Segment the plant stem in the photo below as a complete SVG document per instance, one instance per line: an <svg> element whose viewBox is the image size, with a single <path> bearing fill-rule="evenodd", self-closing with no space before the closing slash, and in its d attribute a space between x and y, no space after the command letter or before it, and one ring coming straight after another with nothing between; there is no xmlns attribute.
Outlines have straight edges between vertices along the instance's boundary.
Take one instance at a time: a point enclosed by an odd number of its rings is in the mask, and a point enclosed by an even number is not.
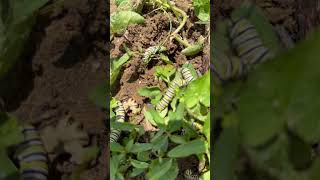
<svg viewBox="0 0 320 180"><path fill-rule="evenodd" d="M187 41L182 39L177 35L175 36L174 37L175 41L176 40L184 46L187 47L191 46Z"/></svg>
<svg viewBox="0 0 320 180"><path fill-rule="evenodd" d="M180 24L177 28L171 35L171 37L173 37L174 38L176 34L180 33L179 32L183 27L186 23L188 17L186 13L182 10L177 7L167 3L165 3L160 0L156 0L156 2L165 7L170 9L175 12L181 14L183 18Z"/></svg>
<svg viewBox="0 0 320 180"><path fill-rule="evenodd" d="M178 8L175 6L171 6L171 8L172 10L177 12L180 13L183 17L183 18L180 24L177 28L171 35L171 36L175 37L175 36L183 27L186 23L188 17L186 13L182 10Z"/></svg>

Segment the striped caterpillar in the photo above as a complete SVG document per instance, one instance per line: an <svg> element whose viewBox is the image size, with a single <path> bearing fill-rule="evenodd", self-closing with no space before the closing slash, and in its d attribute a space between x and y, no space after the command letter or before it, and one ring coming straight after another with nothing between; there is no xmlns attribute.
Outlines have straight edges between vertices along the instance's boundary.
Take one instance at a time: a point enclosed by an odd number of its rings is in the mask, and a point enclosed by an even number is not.
<svg viewBox="0 0 320 180"><path fill-rule="evenodd" d="M176 93L176 91L181 85L182 84L180 79L175 78L171 83L168 88L165 92L162 98L156 106L156 110L160 112L164 110L166 108L167 108L170 102L173 98L173 97Z"/></svg>
<svg viewBox="0 0 320 180"><path fill-rule="evenodd" d="M157 52L161 52L165 50L165 47L163 46L152 46L148 48L147 48L143 55L142 61L143 59L144 63L148 63L154 56Z"/></svg>
<svg viewBox="0 0 320 180"><path fill-rule="evenodd" d="M40 138L39 133L36 128L30 125L24 124L22 132L24 136L24 141L18 145L17 145L15 154L16 158L19 162L21 178L23 180L46 180L48 176L48 167L47 162L48 162L46 150L45 150Z"/></svg>
<svg viewBox="0 0 320 180"><path fill-rule="evenodd" d="M190 169L188 169L184 171L184 177L188 180L199 180L199 176L197 174L193 173L194 172Z"/></svg>
<svg viewBox="0 0 320 180"><path fill-rule="evenodd" d="M264 62L265 61L273 56L270 52L268 48L264 46L261 38L260 38L258 33L254 26L247 19L243 18L240 18L233 22L230 28L229 33L231 44L237 55L241 60L243 64L248 65L252 65Z"/></svg>
<svg viewBox="0 0 320 180"><path fill-rule="evenodd" d="M249 22L246 18L240 18L232 22L228 29L228 37L230 41L231 48L236 56L229 55L214 49L213 50L216 57L213 62L213 66L211 68L215 74L216 77L221 81L226 81L234 78L238 78L255 65L260 64L273 57L273 55L268 48L264 45L262 40L254 25Z"/></svg>
<svg viewBox="0 0 320 180"><path fill-rule="evenodd" d="M124 122L125 120L125 110L122 103L120 102L122 101L118 101L117 104L117 106L115 110L116 114L116 121L119 122ZM111 128L110 139L110 143L113 142L117 142L121 134L121 130L117 129L115 129Z"/></svg>
<svg viewBox="0 0 320 180"><path fill-rule="evenodd" d="M188 68L183 67L181 70L181 73L183 77L183 81L182 79L174 79L165 92L162 99L159 102L156 107L156 111L157 110L160 112L164 110L168 105L173 98L176 92L176 89L180 88L183 85L189 84L192 81L196 79Z"/></svg>
<svg viewBox="0 0 320 180"><path fill-rule="evenodd" d="M187 81L187 85L188 84L192 81L196 79L192 74L190 70L187 68L183 67L181 71L183 78Z"/></svg>

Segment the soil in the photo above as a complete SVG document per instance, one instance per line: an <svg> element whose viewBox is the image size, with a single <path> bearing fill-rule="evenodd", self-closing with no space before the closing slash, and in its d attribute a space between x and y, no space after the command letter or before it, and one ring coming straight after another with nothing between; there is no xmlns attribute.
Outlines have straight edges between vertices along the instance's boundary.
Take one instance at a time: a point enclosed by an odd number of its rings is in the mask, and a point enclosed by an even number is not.
<svg viewBox="0 0 320 180"><path fill-rule="evenodd" d="M135 53L125 65L115 86L112 91L112 96L126 104L130 98L132 100L142 109L149 103L149 99L141 96L138 94L138 90L143 87L158 86L163 92L166 87L165 83L156 79L154 75L156 65L165 65L166 63L160 60L154 59L150 61L146 66L142 59L144 50L152 46L160 44L167 38L170 33L170 18L172 21L172 33L179 24L178 20L175 17L169 10L167 15L162 10L154 11L145 8L141 14L145 16L145 24L129 25L126 32L121 36L115 36L111 43L111 47L110 54L112 58L121 57L125 52L123 46L125 44ZM189 17L185 26L182 30L180 34L192 44L202 35L206 38L204 51L192 57L187 57L180 53L184 47L174 40L168 40L164 45L167 50L165 53L173 63L176 68L180 67L187 62L192 64L195 68L197 70L203 74L208 71L209 65L209 25L203 25L195 24L196 18L191 7L192 1L188 0L188 1L174 1L176 6L187 12ZM197 158L189 157L183 159L179 159L178 162L180 170L185 170L189 168L197 169L198 162ZM132 123L142 125L146 131L156 131L157 129L150 124L147 120L145 120L143 115L136 117L128 112L127 113L130 122L133 118L139 119ZM111 13L117 8L111 3ZM182 175L182 171L181 171L178 179L185 179Z"/></svg>
<svg viewBox="0 0 320 180"><path fill-rule="evenodd" d="M30 123L41 129L46 126L55 124L61 119L69 115L76 121L82 124L83 128L89 135L93 144L95 140L102 147L98 140L103 137L105 112L95 105L87 98L90 91L94 87L104 82L106 77L106 53L104 40L107 36L105 24L106 14L105 5L103 0L65 0L60 8L53 8L48 12L40 15L34 29L30 39L27 44L25 52L20 61L5 78L1 80L0 84L5 86L0 87L1 97L3 100L3 109L15 115L21 120ZM103 179L106 160L105 162L100 154L97 163L85 171L81 174L81 179ZM56 173L50 175L54 179L70 179L70 173L62 173L53 167L52 171ZM70 172L74 171L71 167Z"/></svg>

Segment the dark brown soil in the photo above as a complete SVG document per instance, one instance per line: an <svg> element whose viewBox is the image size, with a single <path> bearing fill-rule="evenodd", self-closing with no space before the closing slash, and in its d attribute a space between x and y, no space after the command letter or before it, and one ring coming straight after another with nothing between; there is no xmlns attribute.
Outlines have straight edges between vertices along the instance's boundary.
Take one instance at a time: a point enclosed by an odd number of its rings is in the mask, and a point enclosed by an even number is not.
<svg viewBox="0 0 320 180"><path fill-rule="evenodd" d="M68 115L72 116L74 120L81 123L85 131L92 137L99 140L104 129L104 123L105 113L88 99L88 94L93 87L105 82L106 74L105 37L107 37L105 23L106 15L104 0L65 0L62 7L41 15L39 18L33 33L26 47L25 55L15 68L0 83L6 85L0 88L1 95L4 102L4 109L16 115L20 120L29 122L40 128L40 129L51 124L56 124L59 120ZM98 161L98 163L83 173L82 179L103 179L104 172L103 167L107 162ZM53 179L70 179L69 174L61 174L61 178L59 174ZM97 141L92 138L91 141Z"/></svg>
<svg viewBox="0 0 320 180"><path fill-rule="evenodd" d="M173 14L169 11L167 16L162 10L151 12L147 10L141 13L145 16L145 23L137 25L130 25L122 36L114 37L111 43L111 57L119 57L124 54L123 45L126 44L135 54L126 64L113 90L112 95L123 102L127 102L129 99L133 99L138 105L142 109L149 100L139 95L138 90L143 87L157 86L164 90L166 86L164 82L156 80L154 74L155 66L165 64L163 61L155 59L150 61L148 65L144 64L142 59L144 50L152 46L158 45L164 41L170 33L169 15L171 16L173 28L171 32L179 25L177 20ZM206 37L206 41L204 51L193 57L186 57L180 53L184 47L174 40L168 40L164 45L167 50L165 53L173 63L174 67L180 67L185 63L189 62L193 64L196 69L203 73L207 71L209 67L209 28L204 25L195 24L196 19L191 8L191 0L187 1L176 1L176 6L187 12L189 17L187 22L180 34L185 38L187 38L190 43L194 43L200 35ZM181 171L190 168L197 169L198 162L196 158L185 158L178 161ZM151 125L148 121L144 119L142 112L142 115L135 118L139 119L133 122L133 123L142 125L146 131L156 131L157 129ZM134 116L128 114L130 120ZM111 6L111 12L115 7ZM180 172L180 178L184 179Z"/></svg>

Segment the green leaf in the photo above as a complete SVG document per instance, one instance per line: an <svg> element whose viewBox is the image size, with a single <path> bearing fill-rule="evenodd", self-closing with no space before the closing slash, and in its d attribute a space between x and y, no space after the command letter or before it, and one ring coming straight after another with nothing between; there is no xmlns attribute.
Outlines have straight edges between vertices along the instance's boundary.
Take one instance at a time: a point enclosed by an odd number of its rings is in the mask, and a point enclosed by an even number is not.
<svg viewBox="0 0 320 180"><path fill-rule="evenodd" d="M144 172L145 170L146 169L133 168L132 172L128 175L131 177L135 177Z"/></svg>
<svg viewBox="0 0 320 180"><path fill-rule="evenodd" d="M233 128L225 128L216 143L214 151L214 156L215 164L214 162L215 171L213 174L214 179L233 180L235 179L234 173L235 169L235 164L237 156L238 148L238 136L237 131Z"/></svg>
<svg viewBox="0 0 320 180"><path fill-rule="evenodd" d="M196 16L202 21L206 22L210 20L210 0L193 0L193 6L195 10Z"/></svg>
<svg viewBox="0 0 320 180"><path fill-rule="evenodd" d="M107 83L104 83L97 86L97 87L90 91L90 92L88 96L90 100L98 106L103 108L107 108Z"/></svg>
<svg viewBox="0 0 320 180"><path fill-rule="evenodd" d="M0 137L3 137L1 138L0 139L0 148L6 148L13 145L17 144L23 141L22 127L18 121L15 117L3 112L0 112Z"/></svg>
<svg viewBox="0 0 320 180"><path fill-rule="evenodd" d="M132 148L130 152L135 153L137 153L150 150L152 149L153 145L149 143L135 143Z"/></svg>
<svg viewBox="0 0 320 180"><path fill-rule="evenodd" d="M143 161L146 162L150 160L150 152L148 151L141 151L143 152L138 152L137 154L137 158L139 161Z"/></svg>
<svg viewBox="0 0 320 180"><path fill-rule="evenodd" d="M193 107L199 102L207 107L210 107L210 74L209 72L207 73L201 77L191 82L187 87L184 93L184 97L182 98L184 101L188 109Z"/></svg>
<svg viewBox="0 0 320 180"><path fill-rule="evenodd" d="M162 93L159 87L143 87L138 90L138 94L141 96L152 98L153 98L162 94Z"/></svg>
<svg viewBox="0 0 320 180"><path fill-rule="evenodd" d="M149 171L147 174L147 178L150 180L159 180L168 172L172 165L172 159L162 159L164 160L160 163L158 159L153 161L152 162L150 166Z"/></svg>
<svg viewBox="0 0 320 180"><path fill-rule="evenodd" d="M149 111L145 111L144 113L145 119L149 121L153 126L157 126L157 124L154 120L152 115Z"/></svg>
<svg viewBox="0 0 320 180"><path fill-rule="evenodd" d="M131 139L127 142L125 149L126 149L126 151L130 152L133 146L134 141L135 140Z"/></svg>
<svg viewBox="0 0 320 180"><path fill-rule="evenodd" d="M125 152L125 148L118 143L112 142L110 144L110 151L117 152Z"/></svg>
<svg viewBox="0 0 320 180"><path fill-rule="evenodd" d="M176 160L174 158L172 164L170 168L164 176L164 178L165 176L167 180L176 180L179 172L178 164Z"/></svg>
<svg viewBox="0 0 320 180"><path fill-rule="evenodd" d="M164 118L162 118L158 112L154 109L153 108L149 108L148 112L149 112L152 117L152 118L157 125L158 126L161 128L164 128L164 123L165 125Z"/></svg>
<svg viewBox="0 0 320 180"><path fill-rule="evenodd" d="M185 144L186 142L185 138L181 136L176 135L173 135L169 136L169 137L172 142L173 142L177 144Z"/></svg>
<svg viewBox="0 0 320 180"><path fill-rule="evenodd" d="M120 165L122 159L124 158L124 154L119 154L121 155L115 155L110 158L110 179L112 180L116 180L117 178L117 174L119 166L119 163Z"/></svg>
<svg viewBox="0 0 320 180"><path fill-rule="evenodd" d="M195 44L191 45L188 47L182 50L181 53L182 54L186 56L193 56L197 54L203 50L204 44L204 39L201 35L198 40Z"/></svg>
<svg viewBox="0 0 320 180"><path fill-rule="evenodd" d="M114 33L119 32L126 28L127 28L128 25L133 24L137 24L144 23L144 17L137 13L133 11L117 11L119 12L112 13L110 19L110 27L111 33Z"/></svg>
<svg viewBox="0 0 320 180"><path fill-rule="evenodd" d="M162 136L161 136L155 140L153 142L152 140L153 148L154 150L158 150L159 152L159 150L163 152L166 152L168 147L168 136L164 135Z"/></svg>
<svg viewBox="0 0 320 180"><path fill-rule="evenodd" d="M110 122L111 124L111 128L123 130L121 131L131 131L137 128L142 127L137 125L136 125L126 122Z"/></svg>
<svg viewBox="0 0 320 180"><path fill-rule="evenodd" d="M155 75L161 78L168 83L170 82L170 77L172 77L172 75L176 72L176 68L172 65L171 64L167 64L167 65L160 66L156 66L155 69Z"/></svg>
<svg viewBox="0 0 320 180"><path fill-rule="evenodd" d="M129 60L131 56L127 53L126 53L118 59L113 59L111 64L110 77L110 85L112 88L112 86L116 80L120 72L122 66Z"/></svg>
<svg viewBox="0 0 320 180"><path fill-rule="evenodd" d="M205 141L199 140L201 139L197 139L192 141L191 141L187 143L179 145L174 148L168 152L168 156L171 157L177 158L178 157L185 157L194 154L198 154L205 153L206 151L206 146Z"/></svg>
<svg viewBox="0 0 320 180"><path fill-rule="evenodd" d="M149 167L149 164L145 162L139 161L132 159L131 158L131 163L133 167L141 169L145 169Z"/></svg>
<svg viewBox="0 0 320 180"><path fill-rule="evenodd" d="M166 55L162 53L160 53L160 59L164 61L165 63L169 64L173 64L171 60L170 62L170 60L167 55Z"/></svg>

